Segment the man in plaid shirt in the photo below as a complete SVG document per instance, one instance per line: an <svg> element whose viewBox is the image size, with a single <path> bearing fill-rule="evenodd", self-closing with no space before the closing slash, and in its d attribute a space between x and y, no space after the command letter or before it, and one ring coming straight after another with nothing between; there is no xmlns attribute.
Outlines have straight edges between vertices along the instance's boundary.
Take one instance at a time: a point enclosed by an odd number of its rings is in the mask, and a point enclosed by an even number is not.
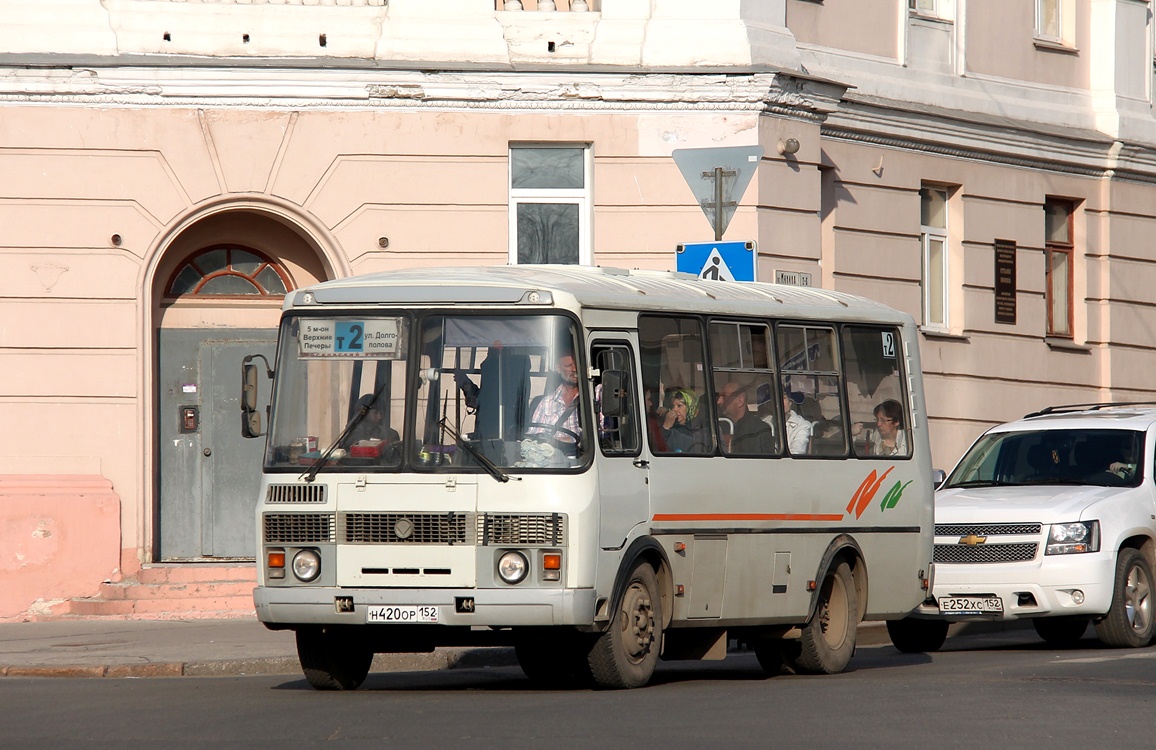
<svg viewBox="0 0 1156 750"><path fill-rule="evenodd" d="M562 443L575 443L580 433L579 418L576 400L579 391L577 370L573 355L565 352L559 356L555 367L563 382L550 394L545 394L535 409L530 421L539 425L548 425L553 427L534 426L527 430L527 435L545 434Z"/></svg>

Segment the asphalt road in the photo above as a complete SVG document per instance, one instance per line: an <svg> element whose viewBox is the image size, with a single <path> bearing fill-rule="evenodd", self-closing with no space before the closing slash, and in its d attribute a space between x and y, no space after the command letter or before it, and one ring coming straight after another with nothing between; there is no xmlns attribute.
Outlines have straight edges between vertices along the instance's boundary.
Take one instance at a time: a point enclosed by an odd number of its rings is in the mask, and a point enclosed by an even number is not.
<svg viewBox="0 0 1156 750"><path fill-rule="evenodd" d="M722 663L664 662L648 688L622 692L538 690L513 666L426 672L372 674L359 692L319 693L295 676L124 679L91 680L27 678L0 680L0 746L17 748L100 747L275 747L362 746L410 748L485 747L552 749L640 747L685 748L962 748L1151 747L1156 723L1156 648L1126 651L1106 649L1090 636L1070 650L1047 648L1029 629L950 639L942 653L904 656L886 644L860 648L848 673L830 676L765 676L749 653L733 655Z"/></svg>

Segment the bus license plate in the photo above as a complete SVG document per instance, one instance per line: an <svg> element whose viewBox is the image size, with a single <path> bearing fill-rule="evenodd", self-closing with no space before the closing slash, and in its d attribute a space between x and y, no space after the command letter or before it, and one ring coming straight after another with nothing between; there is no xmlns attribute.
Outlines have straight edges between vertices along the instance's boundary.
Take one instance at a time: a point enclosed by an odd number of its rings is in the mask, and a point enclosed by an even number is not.
<svg viewBox="0 0 1156 750"><path fill-rule="evenodd" d="M439 623L439 608L435 606L369 606L366 611L366 622L371 624L424 623Z"/></svg>
<svg viewBox="0 0 1156 750"><path fill-rule="evenodd" d="M998 597L940 597L938 600L940 613L944 615L984 614L1003 613L1002 600Z"/></svg>

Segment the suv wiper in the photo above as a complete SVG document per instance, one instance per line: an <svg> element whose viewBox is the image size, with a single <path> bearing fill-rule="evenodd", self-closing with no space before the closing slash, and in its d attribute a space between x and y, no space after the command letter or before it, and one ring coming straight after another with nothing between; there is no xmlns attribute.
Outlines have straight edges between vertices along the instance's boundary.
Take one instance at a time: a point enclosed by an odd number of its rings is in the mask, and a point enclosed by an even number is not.
<svg viewBox="0 0 1156 750"><path fill-rule="evenodd" d="M456 444L465 450L496 480L503 483L508 482L511 477L503 471L489 459L464 440L457 431L448 424L447 419L443 416L438 425L453 438Z"/></svg>
<svg viewBox="0 0 1156 750"><path fill-rule="evenodd" d="M978 479L974 480L970 480L957 482L944 486L944 489L981 487L992 486L1000 486L1006 483L993 480L985 480Z"/></svg>

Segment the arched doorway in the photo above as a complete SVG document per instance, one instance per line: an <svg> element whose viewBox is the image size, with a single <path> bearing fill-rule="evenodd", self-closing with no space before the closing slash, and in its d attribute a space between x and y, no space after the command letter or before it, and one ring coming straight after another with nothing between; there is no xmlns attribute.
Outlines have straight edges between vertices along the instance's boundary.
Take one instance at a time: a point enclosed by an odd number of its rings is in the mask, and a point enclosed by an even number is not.
<svg viewBox="0 0 1156 750"><path fill-rule="evenodd" d="M240 431L240 364L244 355L262 353L272 362L277 322L285 293L327 277L314 244L276 216L252 210L226 210L209 215L191 225L170 243L154 277L155 353L156 500L153 527L153 558L163 562L249 560L255 555L255 514L264 441L242 439Z"/></svg>

